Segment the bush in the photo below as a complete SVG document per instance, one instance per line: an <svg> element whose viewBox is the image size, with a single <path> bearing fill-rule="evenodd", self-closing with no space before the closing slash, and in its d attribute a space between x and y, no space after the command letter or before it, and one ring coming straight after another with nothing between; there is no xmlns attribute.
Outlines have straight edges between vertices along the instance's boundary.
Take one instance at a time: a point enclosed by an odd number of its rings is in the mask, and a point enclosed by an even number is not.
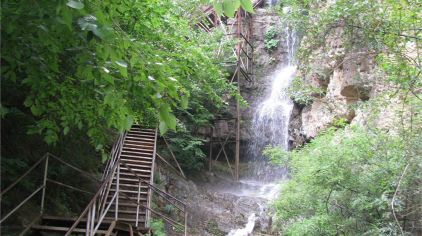
<svg viewBox="0 0 422 236"><path fill-rule="evenodd" d="M282 164L288 162L292 177L283 187L281 197L273 204L276 209L277 227L285 235L394 235L399 234L408 213L419 207L420 201L415 199L421 199L420 192L420 187L411 187L416 183L420 183L422 168L421 164L422 136L417 129L397 137L378 130L366 130L356 127L349 127L344 130L329 129L300 150L289 152L267 149L265 153L274 159L283 160ZM391 202L394 202L395 212L402 225L397 224L391 209ZM400 190L395 197L399 178L403 175Z"/></svg>
<svg viewBox="0 0 422 236"><path fill-rule="evenodd" d="M164 220L158 219L153 219L151 222L151 228L153 231L153 235L156 236L166 236L165 225L163 221Z"/></svg>
<svg viewBox="0 0 422 236"><path fill-rule="evenodd" d="M325 92L322 88L314 87L304 82L302 78L300 77L296 77L292 82L290 87L288 89L288 94L293 101L301 105L308 105L312 103L316 96L321 96L325 94Z"/></svg>
<svg viewBox="0 0 422 236"><path fill-rule="evenodd" d="M271 52L275 49L276 49L279 43L279 40L277 39L276 38L278 34L278 32L275 26L270 26L266 32L264 36L264 45L265 49L269 52Z"/></svg>

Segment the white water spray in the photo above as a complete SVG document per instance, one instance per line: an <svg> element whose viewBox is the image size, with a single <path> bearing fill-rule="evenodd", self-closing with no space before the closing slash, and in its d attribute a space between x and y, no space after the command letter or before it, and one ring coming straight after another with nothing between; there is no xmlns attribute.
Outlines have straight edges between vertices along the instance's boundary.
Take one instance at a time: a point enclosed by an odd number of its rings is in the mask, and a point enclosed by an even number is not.
<svg viewBox="0 0 422 236"><path fill-rule="evenodd" d="M252 232L254 228L257 218L255 214L255 212L248 217L248 221L244 228L241 229L231 230L227 236L249 236Z"/></svg>
<svg viewBox="0 0 422 236"><path fill-rule="evenodd" d="M287 63L281 65L269 76L272 80L271 86L268 92L266 99L258 105L253 117L252 130L252 140L249 147L249 151L251 158L255 161L253 171L255 176L262 180L268 180L268 178L274 180L273 176L280 177L280 171L275 169L276 173L270 168L268 168L267 161L262 156L262 152L265 147L269 145L282 147L285 151L289 149L289 135L288 131L291 113L293 108L293 103L288 95L288 89L296 71L296 67L294 64L294 57L296 41L296 34L287 25L284 30L286 35L285 41L287 54Z"/></svg>

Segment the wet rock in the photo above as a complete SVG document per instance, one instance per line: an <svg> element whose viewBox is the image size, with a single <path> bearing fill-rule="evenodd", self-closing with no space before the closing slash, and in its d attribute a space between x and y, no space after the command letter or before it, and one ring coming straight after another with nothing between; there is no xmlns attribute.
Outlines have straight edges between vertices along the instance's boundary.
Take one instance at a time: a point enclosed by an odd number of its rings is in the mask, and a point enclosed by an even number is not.
<svg viewBox="0 0 422 236"><path fill-rule="evenodd" d="M164 166L158 165L156 170L156 174L167 191L178 198L187 203L188 208L189 235L195 236L214 235L226 235L233 229L243 228L248 220L248 217L253 213L261 213L258 217L256 228L256 232L266 232L269 226L267 213L263 206L265 206L268 200L260 198L236 195L236 189L243 188L238 185L242 183L232 181L228 176L222 176L207 172L201 173L194 177L195 183L177 176ZM222 189L231 190L235 189L233 193L229 191L221 191ZM173 231L170 235L177 235Z"/></svg>

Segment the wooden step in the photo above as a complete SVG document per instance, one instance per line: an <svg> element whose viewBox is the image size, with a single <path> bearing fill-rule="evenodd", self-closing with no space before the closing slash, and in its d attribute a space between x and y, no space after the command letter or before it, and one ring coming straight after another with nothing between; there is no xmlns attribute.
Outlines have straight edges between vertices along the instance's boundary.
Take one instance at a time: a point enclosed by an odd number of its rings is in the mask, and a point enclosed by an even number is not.
<svg viewBox="0 0 422 236"><path fill-rule="evenodd" d="M141 164L152 165L152 158L148 158L142 159L141 158L137 159L132 159L131 156L125 155L121 155L121 160L125 162L127 164L133 163L134 164Z"/></svg>
<svg viewBox="0 0 422 236"><path fill-rule="evenodd" d="M125 139L125 140L129 139L130 140L140 141L141 142L153 144L155 143L155 139L148 139L136 137L129 135L127 135Z"/></svg>
<svg viewBox="0 0 422 236"><path fill-rule="evenodd" d="M135 134L142 135L155 138L155 131L154 133L146 131L139 130L133 129L132 129L127 133L130 134Z"/></svg>
<svg viewBox="0 0 422 236"><path fill-rule="evenodd" d="M136 203L138 199L137 198L137 197L132 196L128 196L124 195L126 196L119 196L119 202L125 202L132 203ZM142 204L147 202L146 196L141 196L140 199L140 203ZM107 201L108 203L110 199L107 199Z"/></svg>
<svg viewBox="0 0 422 236"><path fill-rule="evenodd" d="M127 222L136 222L136 218L135 217L133 218L126 218L118 217L119 222L120 221ZM142 219L140 216L139 222L144 222L143 216ZM112 219L114 218L108 217L110 218L106 217L106 219Z"/></svg>
<svg viewBox="0 0 422 236"><path fill-rule="evenodd" d="M121 155L132 155L132 157L147 157L152 158L153 154L154 153L146 153L141 151L127 150L123 149Z"/></svg>
<svg viewBox="0 0 422 236"><path fill-rule="evenodd" d="M150 145L151 146L145 145L142 143L130 143L126 141L125 143L124 141L124 145L123 147L137 148L146 150L150 150L152 151L154 150L154 146Z"/></svg>
<svg viewBox="0 0 422 236"><path fill-rule="evenodd" d="M142 169L130 167L130 169L126 167L120 167L120 171L122 172L122 170L127 172L130 173L133 171L137 174L140 173L151 173L151 166L149 170Z"/></svg>
<svg viewBox="0 0 422 236"><path fill-rule="evenodd" d="M125 145L124 145L122 149L122 152L126 150L127 151L133 151L147 153L152 155L154 151L153 149L145 149L138 147L133 147Z"/></svg>
<svg viewBox="0 0 422 236"><path fill-rule="evenodd" d="M133 202L134 203L130 202L119 201L119 208L122 207L132 207L136 208L137 206L137 204ZM111 204L113 207L115 204L114 200ZM140 204L145 203L146 203L146 200L140 202L142 203ZM109 203L110 202L105 203L108 205Z"/></svg>
<svg viewBox="0 0 422 236"><path fill-rule="evenodd" d="M136 189L138 188L138 184L125 184L119 183L120 188L124 187L127 188L136 188ZM140 187L142 188L140 189L148 189L148 185L147 187L143 182ZM116 186L116 183L114 182L110 185L112 186Z"/></svg>
<svg viewBox="0 0 422 236"><path fill-rule="evenodd" d="M128 154L121 154L121 159L125 161L125 162L128 161L149 161L147 162L152 163L152 159L153 159L152 157L140 156Z"/></svg>
<svg viewBox="0 0 422 236"><path fill-rule="evenodd" d="M37 230L53 232L66 232L71 228L69 227L60 227L56 226L40 225L33 225L32 228ZM78 233L85 233L87 229L83 228L75 228L73 231L73 232ZM107 232L107 230L98 230L97 233L100 234L106 234Z"/></svg>
<svg viewBox="0 0 422 236"><path fill-rule="evenodd" d="M119 209L118 211L120 215L120 213L127 214L132 214L136 216L136 208L133 210L123 210ZM146 209L141 206L140 206L138 214L140 215L144 215L146 214L145 210ZM114 213L115 211L115 209L111 209L110 211L109 209L109 212Z"/></svg>
<svg viewBox="0 0 422 236"><path fill-rule="evenodd" d="M119 192L134 194L138 194L138 191L128 190L123 189L119 189ZM147 195L148 193L149 192L142 191L141 190L140 195ZM117 190L115 189L109 189L111 190L109 191L114 193ZM122 198L124 199L125 197L123 196Z"/></svg>
<svg viewBox="0 0 422 236"><path fill-rule="evenodd" d="M136 155L126 152L124 153L123 153L119 156L124 157L128 157L125 159L132 158L139 159L143 159L152 160L152 155L147 156L145 155L138 155L134 154Z"/></svg>
<svg viewBox="0 0 422 236"><path fill-rule="evenodd" d="M132 126L130 130L137 130L147 132L155 133L157 131L154 129L150 129L142 128L138 126Z"/></svg>
<svg viewBox="0 0 422 236"><path fill-rule="evenodd" d="M149 148L154 148L154 143L145 143L141 141L134 140L130 140L126 139L124 142L124 144L128 144L139 145Z"/></svg>
<svg viewBox="0 0 422 236"><path fill-rule="evenodd" d="M135 132L128 132L127 135L128 136L143 138L144 138L148 139L156 141L155 140L155 135L151 135Z"/></svg>
<svg viewBox="0 0 422 236"><path fill-rule="evenodd" d="M133 182L138 183L138 179L134 178L124 178L122 177L118 179L121 181ZM142 179L145 180L147 182L149 182L150 178L144 178L146 179ZM114 178L113 178L114 180L116 179Z"/></svg>
<svg viewBox="0 0 422 236"><path fill-rule="evenodd" d="M122 166L121 168L120 175L128 176L132 177L137 180L139 179L137 178L149 178L151 176L151 172L136 172L135 170L136 175L133 173L127 170L123 170Z"/></svg>
<svg viewBox="0 0 422 236"><path fill-rule="evenodd" d="M141 169L148 169L150 170L152 166L153 165L146 165L136 164L130 163L126 163L123 165L121 166L124 167L128 166L133 169L135 168L136 170L136 168Z"/></svg>

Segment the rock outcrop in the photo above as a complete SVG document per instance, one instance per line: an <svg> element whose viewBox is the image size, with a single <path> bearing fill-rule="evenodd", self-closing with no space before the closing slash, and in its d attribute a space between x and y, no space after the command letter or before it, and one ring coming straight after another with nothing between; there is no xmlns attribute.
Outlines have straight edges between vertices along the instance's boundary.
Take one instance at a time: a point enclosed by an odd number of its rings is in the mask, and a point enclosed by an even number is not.
<svg viewBox="0 0 422 236"><path fill-rule="evenodd" d="M304 107L295 104L295 110L299 110L300 115L293 113L290 126L291 143L293 147L301 145L307 140L314 138L320 132L341 119L352 122L358 113L357 105L368 100L376 95L378 91L384 88L386 84L379 83L380 72L376 66L374 60L375 55L370 51L365 48L346 49L343 34L344 34L341 24L337 27L332 29L325 41L324 47L314 51L310 56L307 68L311 68L306 72L300 71L299 75L302 77L305 84L318 89L324 92L322 96L318 94L311 94L314 98L312 103ZM306 38L301 42L306 45Z"/></svg>

